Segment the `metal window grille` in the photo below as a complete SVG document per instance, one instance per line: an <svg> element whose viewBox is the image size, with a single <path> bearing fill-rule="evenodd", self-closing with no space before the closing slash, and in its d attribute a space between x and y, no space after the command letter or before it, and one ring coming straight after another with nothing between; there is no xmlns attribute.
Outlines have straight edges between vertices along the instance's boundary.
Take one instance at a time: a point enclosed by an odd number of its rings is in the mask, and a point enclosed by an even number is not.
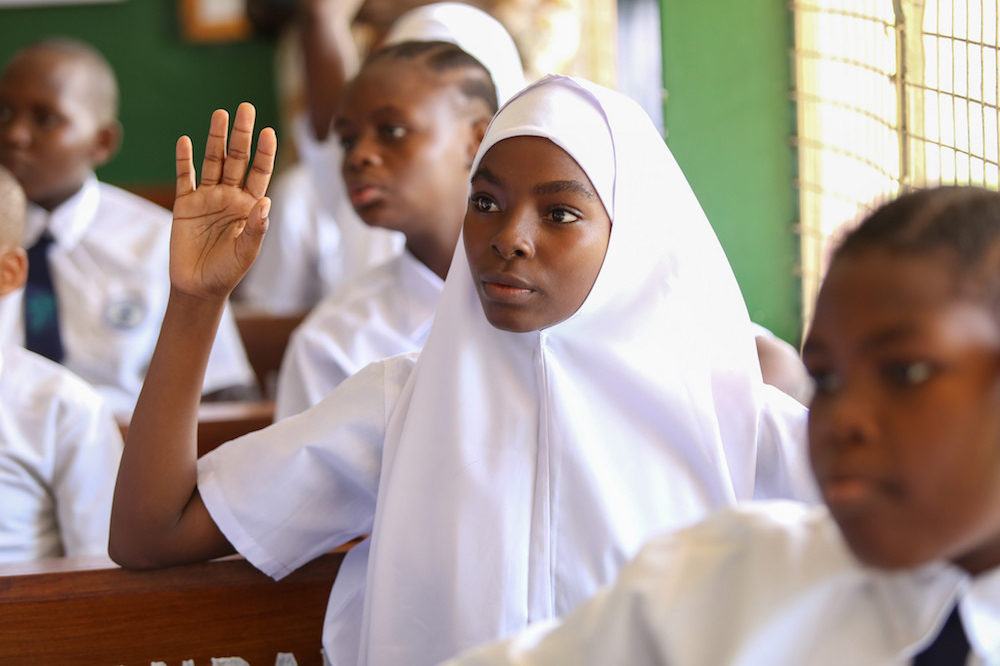
<svg viewBox="0 0 1000 666"><path fill-rule="evenodd" d="M793 98L797 109L798 188L799 192L804 320L808 322L829 254L841 234L881 201L909 188L942 183L975 184L996 188L1000 183L998 155L998 0L806 0L791 2L795 29Z"/></svg>

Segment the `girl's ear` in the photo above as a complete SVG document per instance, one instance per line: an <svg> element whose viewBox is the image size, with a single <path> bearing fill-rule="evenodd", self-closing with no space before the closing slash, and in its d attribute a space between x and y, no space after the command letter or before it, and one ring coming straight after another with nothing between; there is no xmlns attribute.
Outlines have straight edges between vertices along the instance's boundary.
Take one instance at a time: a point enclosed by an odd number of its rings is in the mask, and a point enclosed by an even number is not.
<svg viewBox="0 0 1000 666"><path fill-rule="evenodd" d="M20 288L26 283L28 265L26 252L23 248L15 246L3 246L0 250L0 298Z"/></svg>
<svg viewBox="0 0 1000 666"><path fill-rule="evenodd" d="M117 152L121 144L123 128L120 122L116 120L103 125L97 132L93 146L91 163L94 168L101 166L108 162Z"/></svg>
<svg viewBox="0 0 1000 666"><path fill-rule="evenodd" d="M470 136L470 140L467 149L467 155L468 165L471 167L473 161L490 123L491 117L481 117L473 121Z"/></svg>

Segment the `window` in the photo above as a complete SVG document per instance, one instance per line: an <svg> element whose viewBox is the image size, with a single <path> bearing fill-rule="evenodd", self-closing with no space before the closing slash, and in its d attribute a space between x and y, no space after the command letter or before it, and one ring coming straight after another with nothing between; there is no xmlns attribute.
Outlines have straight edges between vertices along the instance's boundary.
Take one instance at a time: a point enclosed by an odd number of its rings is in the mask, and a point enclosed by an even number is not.
<svg viewBox="0 0 1000 666"><path fill-rule="evenodd" d="M799 156L799 188L804 320L811 320L813 302L832 247L841 233L876 205L907 188L938 184L977 184L996 188L1000 183L998 155L998 0L811 0L791 3L795 21L794 86L798 125L795 140Z"/></svg>

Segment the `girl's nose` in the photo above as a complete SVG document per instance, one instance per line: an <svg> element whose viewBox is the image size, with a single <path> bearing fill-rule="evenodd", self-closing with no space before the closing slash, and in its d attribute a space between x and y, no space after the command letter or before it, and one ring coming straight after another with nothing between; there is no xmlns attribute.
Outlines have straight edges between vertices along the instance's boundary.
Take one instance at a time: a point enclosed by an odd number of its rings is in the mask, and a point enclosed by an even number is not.
<svg viewBox="0 0 1000 666"><path fill-rule="evenodd" d="M359 170L363 168L376 165L381 164L381 158L376 146L376 142L366 133L362 133L356 138L351 146L347 150L344 158L344 162L347 167L354 170Z"/></svg>
<svg viewBox="0 0 1000 666"><path fill-rule="evenodd" d="M509 260L515 258L529 258L534 255L534 245L531 233L534 226L532 218L527 214L514 211L505 217L493 237L491 247L502 259Z"/></svg>
<svg viewBox="0 0 1000 666"><path fill-rule="evenodd" d="M854 446L872 441L877 430L875 413L876 397L858 387L846 384L833 394L820 399L822 403L814 402L809 418L812 422L810 430L830 444L838 446Z"/></svg>

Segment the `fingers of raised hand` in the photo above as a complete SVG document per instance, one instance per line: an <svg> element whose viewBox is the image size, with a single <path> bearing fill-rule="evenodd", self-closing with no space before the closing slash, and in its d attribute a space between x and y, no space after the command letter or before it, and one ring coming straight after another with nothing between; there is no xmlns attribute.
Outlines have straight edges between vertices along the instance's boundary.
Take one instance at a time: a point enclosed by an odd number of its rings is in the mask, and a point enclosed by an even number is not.
<svg viewBox="0 0 1000 666"><path fill-rule="evenodd" d="M255 198L259 199L264 196L272 174L276 152L277 140L273 128L266 128L261 131L258 139L257 148L252 167L246 179L245 190Z"/></svg>
<svg viewBox="0 0 1000 666"><path fill-rule="evenodd" d="M200 185L213 185L218 183L221 178L225 156L229 114L223 109L217 109L212 114L210 124L209 133L206 143L206 149L202 167L202 171Z"/></svg>
<svg viewBox="0 0 1000 666"><path fill-rule="evenodd" d="M222 176L221 184L238 187L242 185L249 160L255 117L255 109L252 104L245 102L239 105L236 114L229 143L228 153L225 160Z"/></svg>
<svg viewBox="0 0 1000 666"><path fill-rule="evenodd" d="M256 199L264 196L273 170L277 141L273 129L267 128L261 131L256 154L249 174L247 174L256 112L252 104L245 102L240 104L236 112L231 135L229 135L229 115L224 109L218 109L212 114L199 186L223 185L243 188ZM185 174L190 174L190 185L186 179L183 188L180 181L182 170L181 143L178 141L178 196L188 193L194 189L194 172L192 164L190 140L183 136L182 141L187 141L183 169ZM243 186L245 173L247 182Z"/></svg>
<svg viewBox="0 0 1000 666"><path fill-rule="evenodd" d="M181 136L176 143L175 155L176 169L176 183L175 196L179 198L191 192L195 189L195 176L193 164L193 153L192 142L188 136Z"/></svg>

